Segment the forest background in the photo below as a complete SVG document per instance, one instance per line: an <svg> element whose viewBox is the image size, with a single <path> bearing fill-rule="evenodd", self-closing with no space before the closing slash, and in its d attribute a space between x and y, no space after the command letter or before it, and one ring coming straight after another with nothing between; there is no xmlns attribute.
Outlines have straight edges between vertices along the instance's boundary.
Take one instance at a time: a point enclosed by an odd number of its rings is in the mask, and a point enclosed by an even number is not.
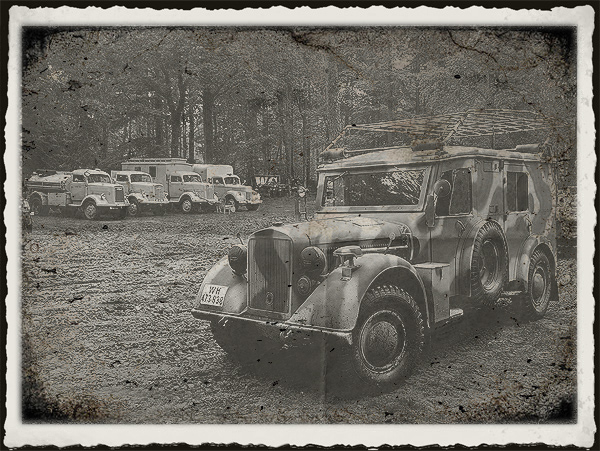
<svg viewBox="0 0 600 451"><path fill-rule="evenodd" d="M483 108L525 110L540 113L558 127L545 131L546 150L557 166L561 185L575 185L576 156L576 37L574 29L556 28L284 28L130 27L72 28L24 27L22 42L22 169L24 179L40 168L64 170L97 166L103 170L120 169L120 163L132 157L179 157L198 163L233 164L236 173L250 182L257 175L278 174L284 182L315 185L317 156L345 126Z"/></svg>

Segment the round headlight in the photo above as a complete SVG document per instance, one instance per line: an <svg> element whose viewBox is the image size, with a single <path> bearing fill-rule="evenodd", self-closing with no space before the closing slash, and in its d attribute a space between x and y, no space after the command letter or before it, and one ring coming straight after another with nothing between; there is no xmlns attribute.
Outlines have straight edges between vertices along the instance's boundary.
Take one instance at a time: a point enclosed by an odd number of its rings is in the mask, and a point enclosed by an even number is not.
<svg viewBox="0 0 600 451"><path fill-rule="evenodd" d="M241 276L245 274L247 270L247 247L241 244L237 244L232 246L228 253L228 262L234 273Z"/></svg>
<svg viewBox="0 0 600 451"><path fill-rule="evenodd" d="M326 257L324 253L320 248L314 246L310 246L304 249L303 249L300 256L303 268L306 272L315 275L325 274L327 265Z"/></svg>

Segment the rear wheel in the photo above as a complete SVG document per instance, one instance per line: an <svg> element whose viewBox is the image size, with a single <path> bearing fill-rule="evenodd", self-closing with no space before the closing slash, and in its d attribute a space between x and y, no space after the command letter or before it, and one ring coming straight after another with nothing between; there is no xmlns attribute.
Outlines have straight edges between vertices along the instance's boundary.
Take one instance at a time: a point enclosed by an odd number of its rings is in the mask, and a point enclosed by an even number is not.
<svg viewBox="0 0 600 451"><path fill-rule="evenodd" d="M548 308L551 301L557 297L557 286L554 274L552 273L550 262L547 255L540 249L536 249L531 256L529 270L527 291L521 299L521 305L524 312L530 318L537 319L544 316Z"/></svg>
<svg viewBox="0 0 600 451"><path fill-rule="evenodd" d="M94 201L88 201L83 205L82 210L84 215L86 219L90 220L94 220L98 218L98 209Z"/></svg>
<svg viewBox="0 0 600 451"><path fill-rule="evenodd" d="M29 203L30 203L30 208L34 215L46 216L49 212L49 208L47 205L43 205L41 198L36 196L31 199Z"/></svg>
<svg viewBox="0 0 600 451"><path fill-rule="evenodd" d="M398 382L409 375L422 352L425 338L424 333L424 323L419 308L410 294L394 285L385 285L369 290L365 297L354 332L351 359L352 367L359 378L370 385L383 386L388 386Z"/></svg>
<svg viewBox="0 0 600 451"><path fill-rule="evenodd" d="M186 196L180 203L180 208L183 213L188 214L192 212L193 210L193 205L192 201L188 198Z"/></svg>

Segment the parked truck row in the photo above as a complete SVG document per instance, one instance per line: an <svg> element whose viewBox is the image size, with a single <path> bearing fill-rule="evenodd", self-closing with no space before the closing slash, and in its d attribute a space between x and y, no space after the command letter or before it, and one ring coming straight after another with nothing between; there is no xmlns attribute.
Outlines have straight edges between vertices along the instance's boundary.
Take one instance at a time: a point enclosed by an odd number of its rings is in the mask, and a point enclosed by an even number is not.
<svg viewBox="0 0 600 451"><path fill-rule="evenodd" d="M46 215L52 210L57 210L68 216L81 212L88 219L96 219L100 214L113 213L120 217L137 216L146 211L150 211L156 215L164 215L168 207L174 207L185 213L205 211L214 211L221 205L228 205L229 210L234 212L243 206L252 211L257 210L262 202L259 194L250 187L242 185L238 176L234 174L231 165L194 165L187 163L184 159L172 158L159 158L149 159L135 158L122 163L121 171L111 171L111 175L98 169L78 169L71 172L47 170L36 171L25 183L29 204L33 213L39 215Z"/></svg>

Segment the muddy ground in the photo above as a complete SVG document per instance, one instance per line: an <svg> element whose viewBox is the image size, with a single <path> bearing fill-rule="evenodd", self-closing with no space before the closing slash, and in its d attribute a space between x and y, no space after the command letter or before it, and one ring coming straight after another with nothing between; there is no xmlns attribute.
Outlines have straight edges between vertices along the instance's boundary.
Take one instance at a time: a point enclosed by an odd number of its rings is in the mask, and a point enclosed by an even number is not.
<svg viewBox="0 0 600 451"><path fill-rule="evenodd" d="M335 383L323 384L325 370L319 349L289 350L246 368L229 359L213 340L207 323L194 319L189 312L206 271L235 243L238 231L244 239L257 228L293 219L293 200L268 198L260 211L229 214L206 213L194 215L172 214L162 217L144 216L136 219L87 221L54 215L36 218L33 231L25 236L23 247L23 377L24 421L48 421L144 423L392 423L544 422L575 420L576 259L572 244L561 246L558 266L560 301L551 305L545 319L523 323L511 303L504 299L493 311L470 312L461 321L438 332L412 377L390 392L365 394Z"/></svg>

